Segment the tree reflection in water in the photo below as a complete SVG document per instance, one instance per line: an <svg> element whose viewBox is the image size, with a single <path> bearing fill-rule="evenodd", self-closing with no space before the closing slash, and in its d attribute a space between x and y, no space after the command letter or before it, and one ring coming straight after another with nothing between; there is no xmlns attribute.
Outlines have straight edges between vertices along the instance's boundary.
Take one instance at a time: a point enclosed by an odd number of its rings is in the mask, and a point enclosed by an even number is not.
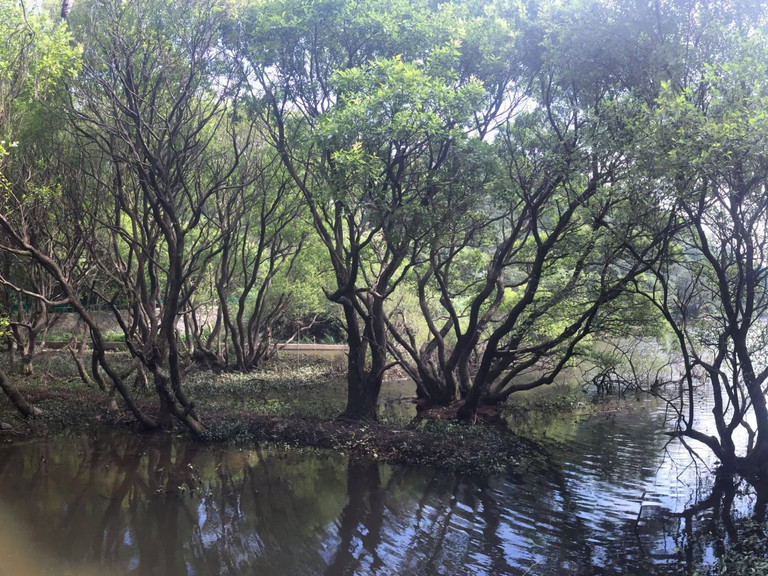
<svg viewBox="0 0 768 576"><path fill-rule="evenodd" d="M98 564L100 574L133 574L143 576L277 574L555 574L689 573L704 560L712 561L745 532L744 519L753 514L760 523L765 520L768 491L753 489L745 496L744 484L722 479L714 484L711 497L679 513L639 487L658 483L658 446L646 432L646 425L633 422L633 433L623 436L648 444L646 455L623 450L596 423L562 432L568 437L571 460L553 452L522 477L467 478L427 469L411 469L348 459L337 454L268 449L245 450L197 445L167 436L142 436L104 432L89 438L76 435L0 447L0 494L2 521L20 521L37 558L51 558L38 573L84 573L88 564ZM752 512L745 513L745 498Z"/></svg>
<svg viewBox="0 0 768 576"><path fill-rule="evenodd" d="M768 480L760 478L744 478L718 474L708 497L689 507L678 515L682 520L686 563L690 565L695 557L709 552L713 557L720 559L719 574L732 574L730 565L735 561L741 562L741 573L762 574L768 566L768 536L765 525L768 502ZM755 561L760 562L762 569L750 571L743 566Z"/></svg>

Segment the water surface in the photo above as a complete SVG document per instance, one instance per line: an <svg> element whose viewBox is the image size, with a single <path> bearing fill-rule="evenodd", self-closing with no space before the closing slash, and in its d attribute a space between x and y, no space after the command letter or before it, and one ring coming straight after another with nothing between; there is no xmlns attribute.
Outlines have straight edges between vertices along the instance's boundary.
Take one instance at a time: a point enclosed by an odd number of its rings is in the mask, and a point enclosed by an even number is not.
<svg viewBox="0 0 768 576"><path fill-rule="evenodd" d="M269 447L247 450L193 444L169 435L143 436L105 430L91 437L68 433L53 439L0 445L0 575L113 575L164 576L346 574L486 574L490 575L655 574L687 573L695 565L714 561L718 543L691 537L707 528L713 513L706 510L686 518L679 514L706 496L711 485L705 466L660 433L665 421L664 407L648 399L607 406L589 418L575 413L527 423L531 434L539 439L544 449L525 471L486 479L452 475L441 471L352 460L340 454ZM751 495L746 494L741 510L748 514Z"/></svg>

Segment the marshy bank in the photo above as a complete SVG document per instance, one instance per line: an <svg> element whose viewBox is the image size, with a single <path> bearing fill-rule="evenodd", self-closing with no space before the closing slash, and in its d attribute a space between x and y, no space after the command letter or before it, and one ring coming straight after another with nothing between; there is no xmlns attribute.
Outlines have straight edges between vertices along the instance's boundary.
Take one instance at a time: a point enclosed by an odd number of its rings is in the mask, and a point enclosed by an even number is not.
<svg viewBox="0 0 768 576"><path fill-rule="evenodd" d="M497 411L489 412L483 425L465 426L436 411L420 416L413 401L413 384L406 380L387 380L381 394L378 422L365 424L338 421L334 418L343 410L346 397L342 357L338 350L291 350L282 352L278 359L251 373L225 372L192 369L185 376L185 389L194 400L206 428L205 441L249 447L261 442L280 443L287 446L329 449L349 455L408 465L429 465L457 472L484 474L512 470L537 450L535 444L513 433ZM84 384L65 351L51 350L39 356L33 376L14 375L14 381L27 400L43 411L42 417L23 419L8 401L0 405L0 420L6 429L2 433L8 439L57 435L62 432L90 430L107 426L140 431L133 417L93 385ZM544 399L538 408L558 410L577 403L569 390ZM150 414L157 410L154 390L140 386L134 390L141 409ZM510 412L518 415L527 410L527 403ZM119 360L121 352L115 350L113 360Z"/></svg>

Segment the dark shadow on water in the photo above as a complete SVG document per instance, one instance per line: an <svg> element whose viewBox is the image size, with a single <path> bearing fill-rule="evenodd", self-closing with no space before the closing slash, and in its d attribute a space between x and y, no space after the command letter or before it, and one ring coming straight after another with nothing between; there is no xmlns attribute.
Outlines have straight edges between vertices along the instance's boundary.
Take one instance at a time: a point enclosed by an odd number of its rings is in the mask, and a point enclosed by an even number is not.
<svg viewBox="0 0 768 576"><path fill-rule="evenodd" d="M381 570L383 562L379 556L377 550L381 537L382 524L384 516L384 496L378 463L369 461L358 461L354 460L349 463L347 473L347 492L348 500L338 520L338 536L340 541L330 563L325 571L326 576L336 576L359 573L361 560L356 540L363 545L361 549L370 553L369 571ZM365 527L364 533L358 532L361 526Z"/></svg>

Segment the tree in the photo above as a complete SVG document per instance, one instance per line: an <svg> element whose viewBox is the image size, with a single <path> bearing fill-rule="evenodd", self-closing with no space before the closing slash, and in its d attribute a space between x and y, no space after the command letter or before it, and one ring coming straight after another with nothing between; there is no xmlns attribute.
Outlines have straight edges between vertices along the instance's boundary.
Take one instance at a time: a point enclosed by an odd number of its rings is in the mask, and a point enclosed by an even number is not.
<svg viewBox="0 0 768 576"><path fill-rule="evenodd" d="M29 404L4 371L0 370L0 388L3 392L11 401L23 416L36 416L42 413L40 409L34 406ZM5 197L7 196L10 186L8 182L0 171L0 193ZM9 323L5 317L0 320L0 328L5 330ZM6 152L4 148L0 143L0 159Z"/></svg>
<svg viewBox="0 0 768 576"><path fill-rule="evenodd" d="M44 9L11 0L3 0L0 4L0 37L5 38L0 50L0 139L6 143L17 142L29 125L35 122L36 114L45 112L43 104L61 82L76 72L80 49L72 40L71 34L65 23L58 22Z"/></svg>
<svg viewBox="0 0 768 576"><path fill-rule="evenodd" d="M11 219L16 230L44 253L56 259L74 284L87 275L89 264L83 259L84 249L82 238L70 225L67 214L66 198L61 195L59 176L48 172L60 167L53 157L45 167L40 167L26 179L18 176L15 169L29 167L17 157L10 170L14 184L10 186L5 200L5 216ZM59 319L68 301L57 282L38 264L26 254L14 251L10 243L4 242L2 253L3 270L0 274L0 283L6 290L6 308L9 312L9 325L11 333L11 360L15 361L16 351L21 357L23 374L33 373L33 360L38 350L38 338L44 347L46 333ZM41 185L36 182L49 182Z"/></svg>
<svg viewBox="0 0 768 576"><path fill-rule="evenodd" d="M279 159L267 150L255 149L245 165L254 178L249 186L238 189L216 207L222 232L219 242L220 253L214 263L212 299L216 307L215 319L207 324L198 320L193 298L189 297L190 319L194 327L195 355L205 357L216 365L234 367L244 372L253 369L274 351L272 329L286 312L300 291L290 284L297 282L311 282L309 278L295 277L294 268L308 234L308 227L302 225L303 205L292 181L281 167ZM199 307L203 314L212 315L210 305ZM214 343L225 342L213 352Z"/></svg>
<svg viewBox="0 0 768 576"><path fill-rule="evenodd" d="M748 475L764 472L768 449L768 410L765 397L768 366L764 320L768 304L767 279L768 271L768 197L765 184L768 180L766 107L768 103L765 59L768 54L766 34L752 27L734 29L723 24L710 32L721 39L717 51L700 56L703 65L693 62L686 82L666 84L653 117L652 136L657 157L656 174L663 179L670 196L667 204L677 203L683 223L675 256L655 269L655 281L646 294L661 310L675 334L682 356L685 393L673 400L680 418L672 436L700 441L715 453L725 468ZM714 401L716 436L699 430L694 375L701 370ZM700 302L698 315L690 302ZM746 436L746 447L738 438Z"/></svg>
<svg viewBox="0 0 768 576"><path fill-rule="evenodd" d="M4 39L0 52L0 211L1 227L17 218L13 225L23 227L28 237L32 226L45 235L45 227L35 223L30 205L39 203L29 190L24 191L30 180L24 177L33 170L31 164L26 165L16 157L8 159L8 147L15 147L17 138L25 138L46 113L44 103L55 91L57 84L75 71L79 49L71 43L71 37L65 25L55 22L43 9L26 10L24 4L4 1L0 5L0 34ZM10 324L4 315L3 324L11 327L15 342L24 348L24 357L31 360L37 335L49 326L49 298L57 289L41 277L40 269L13 267L17 255L4 236L0 241L1 265L0 284L31 297L31 305L40 313L36 315L25 315L23 301L18 301L16 321ZM27 403L5 374L0 374L1 387L24 416L39 414L39 410ZM3 290L2 315L10 313L11 305L7 292ZM5 178L10 173L12 180Z"/></svg>
<svg viewBox="0 0 768 576"><path fill-rule="evenodd" d="M216 2L202 1L183 6L161 1L127 5L117 2L96 2L78 32L86 46L83 71L72 90L72 125L88 153L100 159L90 175L97 195L88 195L81 207L98 231L89 243L90 257L111 282L97 296L112 308L123 329L130 352L153 376L165 426L172 415L199 434L203 431L192 404L183 391L177 322L221 248L222 229L217 223L217 206L226 205L228 196L250 185L255 176L244 166L247 152L253 151L252 129L238 126L236 110L237 86L234 62L220 44L221 27L225 19Z"/></svg>
<svg viewBox="0 0 768 576"><path fill-rule="evenodd" d="M4 214L17 219L16 225L24 228L26 234L42 246L47 242L55 242L55 233L48 233L58 215L55 205L56 189L56 174L47 170L53 162L43 164L29 151L46 139L40 127L50 125L51 110L47 105L56 95L57 85L75 72L80 51L71 41L71 34L65 25L56 22L46 11L14 2L0 3L0 35L6 39L0 52L0 141L11 145L3 152L2 169L9 182L8 195L3 201ZM31 371L36 341L56 321L56 315L51 313L51 304L62 296L40 268L5 251L1 256L0 283L6 287L2 304L6 313L13 311L10 325L13 350L18 348L24 360L23 371Z"/></svg>
<svg viewBox="0 0 768 576"><path fill-rule="evenodd" d="M343 309L348 345L348 399L343 418L376 419L376 404L384 372L389 366L387 355L389 337L386 319L386 301L405 277L421 249L433 197L443 192L436 184L457 142L464 140L471 129L485 135L507 108L507 88L512 76L508 62L495 65L467 39L467 29L476 32L489 22L505 29L507 43L515 35L502 25L501 6L442 4L436 9L427 3L417 4L395 1L383 3L296 2L291 5L261 3L254 5L243 27L233 31L233 40L249 64L247 74L254 91L255 108L268 130L267 135L307 202L315 229L326 248L335 276L335 287L327 289L327 297ZM495 80L483 86L483 73Z"/></svg>
<svg viewBox="0 0 768 576"><path fill-rule="evenodd" d="M72 215L78 213L79 200L72 197L71 190L83 176L82 168L73 153L73 142L63 134L65 119L61 110L62 100L60 92L48 96L44 106L32 112L33 118L25 117L21 141L15 146L4 167L10 184L4 204L4 216L14 231L42 253L55 260L73 286L80 292L87 290L94 267L86 255L84 227ZM10 313L10 325L13 341L11 351L22 355L22 371L31 373L33 359L38 350L38 338L41 349L45 344L45 336L61 317L62 311L70 310L67 297L59 284L36 260L14 250L11 235L0 233L4 247L0 254L1 263L0 282L5 288L6 306Z"/></svg>
<svg viewBox="0 0 768 576"><path fill-rule="evenodd" d="M593 34L585 34L582 13L571 6L548 9L538 6L540 13L524 25L520 44L525 72L521 105L513 119L497 128L492 148L482 153L475 143L458 158L449 179L455 188L451 200L431 209L445 216L433 234L425 261L414 268L420 308L426 321L426 336L417 334L411 326L399 331L391 321L399 345L392 350L411 377L418 383L420 396L428 403L450 404L460 395L467 398L459 415L471 420L479 402L499 402L515 392L551 383L598 334L615 330L622 320L619 314L628 289L649 265L635 260L636 250L651 262L664 252L669 218L654 218L652 231L638 227L636 218L656 213L658 197L643 198L628 182L634 176L631 162L633 122L642 112L642 102L631 93L634 81L620 65L594 71L593 61L572 50L575 44L584 43L594 57ZM593 9L604 17L607 11L597 2ZM601 45L606 61L616 56ZM616 21L601 22L601 26L620 26Z"/></svg>

